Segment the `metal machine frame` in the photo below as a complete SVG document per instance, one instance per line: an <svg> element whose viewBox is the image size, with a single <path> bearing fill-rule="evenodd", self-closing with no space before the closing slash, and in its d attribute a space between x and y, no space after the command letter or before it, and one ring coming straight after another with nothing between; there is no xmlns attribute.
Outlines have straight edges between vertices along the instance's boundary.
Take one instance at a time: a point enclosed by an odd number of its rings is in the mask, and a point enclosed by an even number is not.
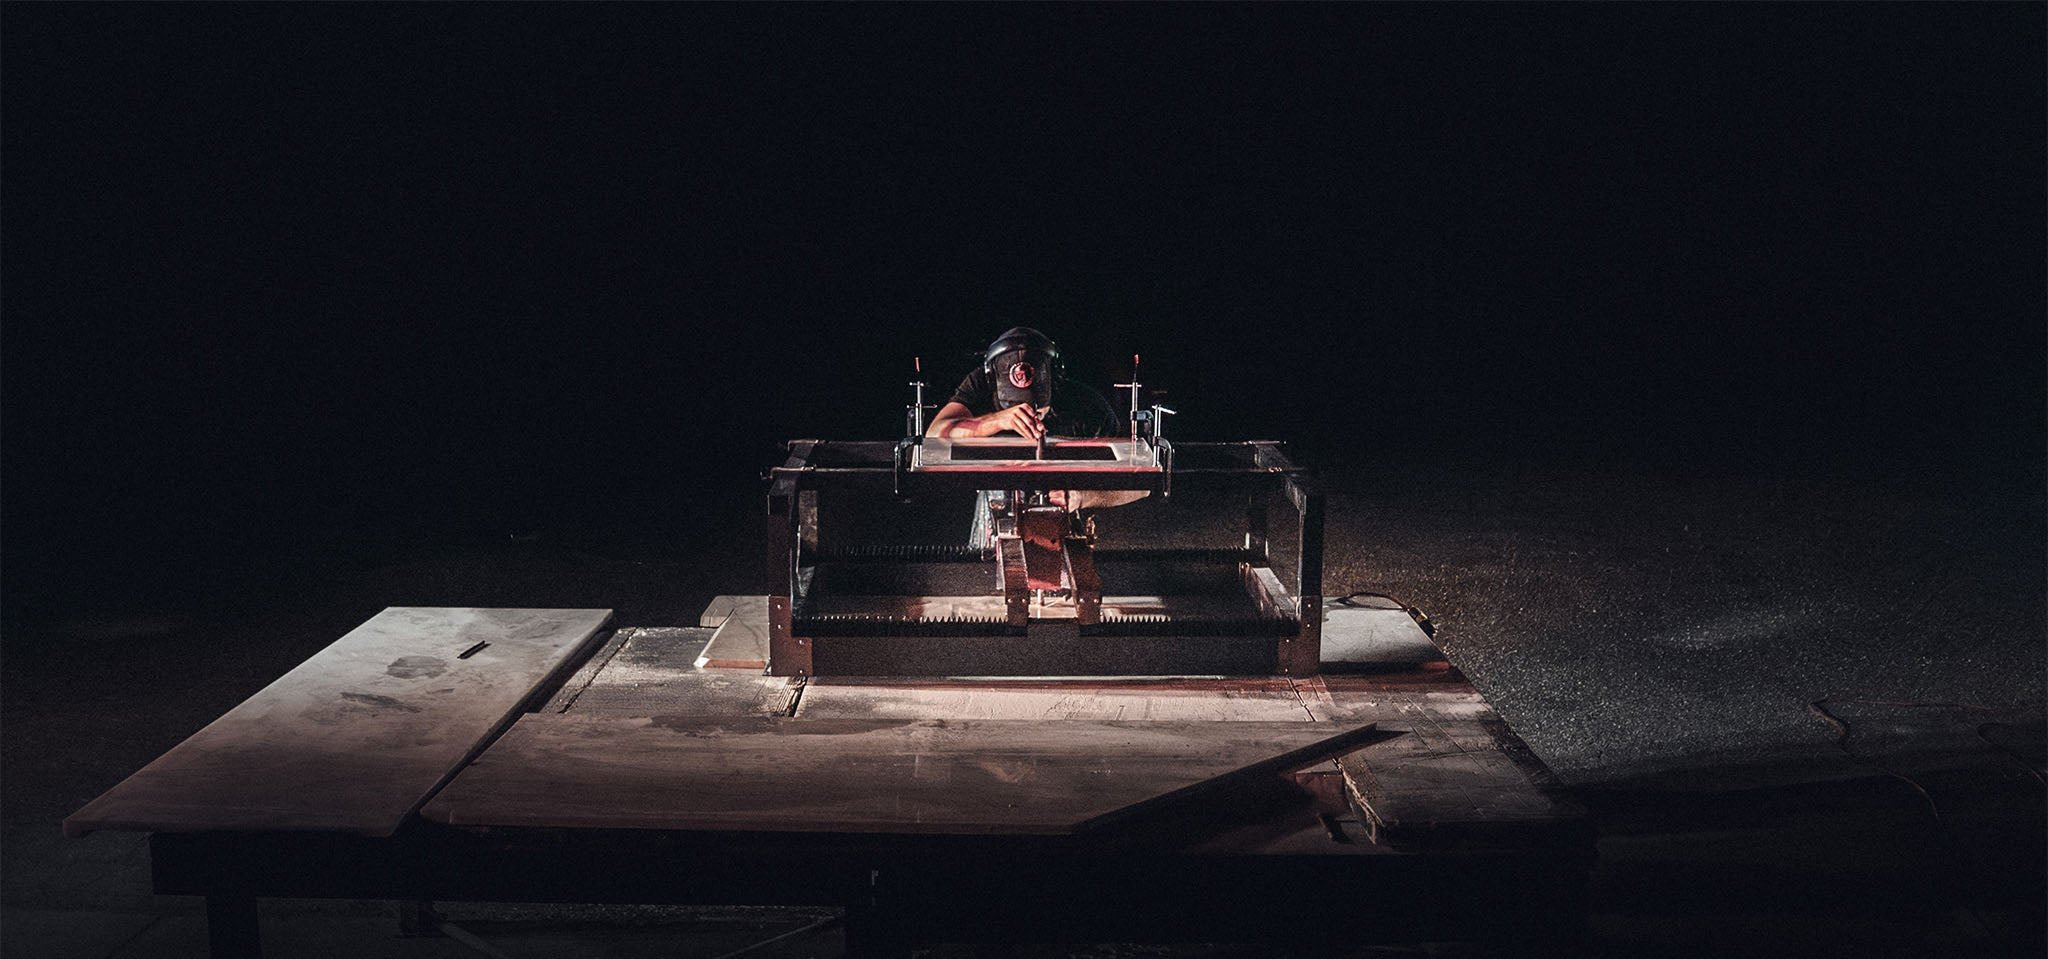
<svg viewBox="0 0 2048 959"><path fill-rule="evenodd" d="M767 672L782 677L842 673L921 675L1314 675L1320 659L1324 497L1314 479L1273 441L1169 444L1163 437L1071 442L1074 446L1108 446L1113 459L965 459L954 454L975 444L957 441L792 441L786 463L769 471L766 524L770 640ZM821 615L809 601L812 575L820 564L846 559L829 544L836 514L865 497L902 497L998 490L1032 494L1057 490L1126 490L1170 497L1176 488L1227 491L1245 496L1245 532L1239 549L1097 550L1070 539L1080 610L1074 617L1041 620L1022 609L1020 574L1002 550L869 550L863 558L998 564L1007 607L1001 616L917 622L887 615ZM1088 609L1094 558L1233 567L1254 612L1235 621L1186 623L1159 617L1124 617ZM1292 582L1284 582L1273 567L1268 532L1274 494L1284 495L1298 523ZM1021 450L1032 448L1011 440L997 442Z"/></svg>

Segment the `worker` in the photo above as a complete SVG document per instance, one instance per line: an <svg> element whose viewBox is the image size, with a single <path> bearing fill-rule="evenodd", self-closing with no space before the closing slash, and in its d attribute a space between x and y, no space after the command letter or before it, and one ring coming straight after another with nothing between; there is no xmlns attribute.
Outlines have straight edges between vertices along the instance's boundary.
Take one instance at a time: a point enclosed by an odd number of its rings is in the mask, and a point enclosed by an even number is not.
<svg viewBox="0 0 2048 959"><path fill-rule="evenodd" d="M1026 327L1015 327L995 339L985 351L982 364L969 372L947 402L935 415L925 435L938 438L987 437L1009 432L1035 442L1049 433L1065 436L1097 436L1117 429L1116 418L1100 395L1077 384L1062 381L1061 410L1051 408L1055 382L1060 378L1058 346L1042 332Z"/></svg>
<svg viewBox="0 0 2048 959"><path fill-rule="evenodd" d="M1014 327L996 338L983 354L983 362L965 376L949 400L937 411L925 433L930 438L987 437L1010 433L1035 442L1047 436L1092 437L1120 431L1121 423L1098 392L1060 376L1058 347L1047 335L1028 327ZM1054 491L1047 496L1052 503L1074 510L1122 505L1144 497L1144 491ZM1057 408L1054 402L1054 384L1061 386Z"/></svg>

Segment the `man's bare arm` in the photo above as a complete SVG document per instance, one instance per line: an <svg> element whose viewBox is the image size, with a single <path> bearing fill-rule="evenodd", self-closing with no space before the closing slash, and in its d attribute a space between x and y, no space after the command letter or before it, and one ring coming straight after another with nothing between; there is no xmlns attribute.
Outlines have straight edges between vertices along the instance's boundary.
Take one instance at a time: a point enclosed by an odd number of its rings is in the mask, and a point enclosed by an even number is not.
<svg viewBox="0 0 2048 959"><path fill-rule="evenodd" d="M927 430L926 436L937 438L986 437L1008 431L1035 441L1045 433L1041 411L1027 404L1020 404L979 417L973 416L967 405L951 400L937 412Z"/></svg>

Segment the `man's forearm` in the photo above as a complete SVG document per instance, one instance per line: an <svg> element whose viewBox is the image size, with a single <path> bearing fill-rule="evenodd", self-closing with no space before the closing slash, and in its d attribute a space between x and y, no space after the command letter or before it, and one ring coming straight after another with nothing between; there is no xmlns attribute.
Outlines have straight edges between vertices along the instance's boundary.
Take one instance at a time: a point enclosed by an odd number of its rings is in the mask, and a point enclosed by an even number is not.
<svg viewBox="0 0 2048 959"><path fill-rule="evenodd" d="M949 419L934 421L927 430L927 436L938 438L954 438L975 436L979 425L978 419L973 417L957 417Z"/></svg>
<svg viewBox="0 0 2048 959"><path fill-rule="evenodd" d="M946 438L986 437L1008 431L1029 438L1036 438L1044 432L1041 418L1046 411L1021 404L987 414L973 415L964 404L953 402L943 408L927 430L927 436Z"/></svg>

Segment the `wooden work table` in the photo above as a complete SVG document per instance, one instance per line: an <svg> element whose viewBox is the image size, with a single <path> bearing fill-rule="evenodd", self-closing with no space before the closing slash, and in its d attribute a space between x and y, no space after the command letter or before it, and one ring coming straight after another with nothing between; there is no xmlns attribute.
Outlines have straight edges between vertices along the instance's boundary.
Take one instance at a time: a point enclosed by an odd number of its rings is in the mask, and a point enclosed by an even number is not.
<svg viewBox="0 0 2048 959"><path fill-rule="evenodd" d="M1571 936L1592 844L1582 813L1548 788L1547 774L1457 671L1432 650L1361 673L1295 677L946 680L766 677L746 647L766 604L724 597L697 627L608 629L604 610L387 610L66 820L67 834L109 829L150 831L157 891L207 897L216 956L258 955L257 898L279 896L444 900L833 905L847 908L849 944L861 954L899 954L918 942L1044 938L1052 929L1068 941L1163 940L1403 941Z"/></svg>

